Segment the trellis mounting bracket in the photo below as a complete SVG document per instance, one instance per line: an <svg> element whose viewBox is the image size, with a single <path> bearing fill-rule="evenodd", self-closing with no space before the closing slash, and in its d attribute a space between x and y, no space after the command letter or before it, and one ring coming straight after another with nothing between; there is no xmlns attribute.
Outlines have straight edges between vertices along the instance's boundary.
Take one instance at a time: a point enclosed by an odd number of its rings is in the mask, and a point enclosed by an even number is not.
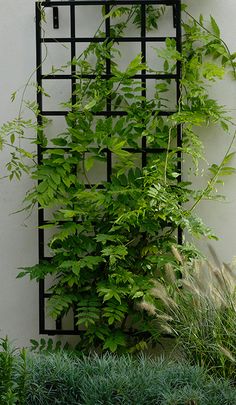
<svg viewBox="0 0 236 405"><path fill-rule="evenodd" d="M176 12L176 6L174 3L173 8L173 25L175 29L177 25L176 17L177 19Z"/></svg>
<svg viewBox="0 0 236 405"><path fill-rule="evenodd" d="M59 12L58 7L53 7L53 28L55 29L59 29Z"/></svg>

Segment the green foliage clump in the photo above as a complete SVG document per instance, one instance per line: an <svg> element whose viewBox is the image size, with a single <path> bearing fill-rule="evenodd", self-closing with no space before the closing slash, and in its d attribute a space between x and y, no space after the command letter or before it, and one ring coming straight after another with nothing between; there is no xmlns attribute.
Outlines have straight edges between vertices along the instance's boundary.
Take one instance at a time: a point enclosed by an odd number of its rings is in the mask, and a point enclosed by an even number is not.
<svg viewBox="0 0 236 405"><path fill-rule="evenodd" d="M7 337L0 340L0 404L5 405L26 405L26 401L28 378L27 364L26 355L26 351L23 349L19 351L13 348L9 341Z"/></svg>
<svg viewBox="0 0 236 405"><path fill-rule="evenodd" d="M141 299L158 306L158 301L151 294L152 278L162 278L165 264L171 263L177 268L178 264L171 254L171 245L178 243L178 230L185 230L195 237L205 236L215 238L214 234L194 213L194 208L204 198L214 198L219 177L232 173L234 169L229 164L234 155L230 150L233 140L227 149L221 163L210 167L210 177L205 188L195 191L190 182L181 181L181 163L184 156L189 156L196 168L200 159L204 159L202 143L196 131L196 126L219 125L229 133L231 122L223 107L209 97L207 86L223 76L228 66L233 67L233 58L221 40L216 22L212 17L210 31L204 29L202 17L198 23L194 20L183 23L184 33L182 51L173 38L167 38L165 49L156 49L157 59L163 60L163 69L159 71L149 67L138 54L122 71L116 61L116 56L122 56L115 38L123 35L126 27L134 24L140 27L140 16L136 5L130 8L113 6L109 15L114 23L111 27L111 39L92 44L77 58L71 62L76 80L72 99L63 106L69 111L66 117L67 128L64 133L56 135L49 145L45 135L46 123L34 103L27 106L34 111L38 119L36 144L40 144L42 155L39 163L31 165L23 165L21 158L31 159L31 155L15 145L16 136L24 138L26 129L33 126L31 121L27 123L21 117L1 129L0 138L9 137L9 144L14 150L11 160L7 166L11 177L20 177L22 170L28 171L37 184L27 194L25 201L27 207L31 208L38 204L40 208L53 210L53 219L44 222L43 229L55 229L49 244L53 257L29 268L24 268L19 277L29 274L31 279L41 280L48 276L55 278L50 291L52 295L48 302L49 315L55 319L62 318L73 308L80 333L79 342L81 350L89 350L93 347L114 352L132 352L145 348L150 340L156 338L155 318L147 313L138 310ZM155 80L154 95L146 97L149 91L148 81L136 80L140 72L174 75L182 66L182 77L179 83L179 98L171 94L171 79ZM105 166L107 160L112 162L112 174L108 166L108 181L91 181L92 175L98 164ZM158 29L153 19L153 6L147 6L147 30ZM101 117L105 107L116 112L118 116ZM164 18L165 8L158 7L155 11L155 17ZM191 256L196 252L186 244L182 249ZM107 72L107 65L112 73L107 81L102 78ZM147 148L154 149L157 153L144 153ZM170 99L174 99L174 114L171 110ZM104 35L99 28L95 36ZM94 75L94 80L85 76ZM58 72L52 67L53 74ZM44 94L44 89L37 88ZM182 140L180 135L182 125Z"/></svg>
<svg viewBox="0 0 236 405"><path fill-rule="evenodd" d="M30 382L27 400L27 405L55 404L66 405L90 405L99 404L108 405L121 404L126 405L137 404L141 405L154 404L205 405L222 404L234 405L236 400L236 393L229 383L223 380L211 380L201 368L186 365L170 363L160 360L151 360L146 358L134 359L130 357L106 355L102 357L94 356L77 359L62 353L57 353L52 355L37 355L29 358Z"/></svg>

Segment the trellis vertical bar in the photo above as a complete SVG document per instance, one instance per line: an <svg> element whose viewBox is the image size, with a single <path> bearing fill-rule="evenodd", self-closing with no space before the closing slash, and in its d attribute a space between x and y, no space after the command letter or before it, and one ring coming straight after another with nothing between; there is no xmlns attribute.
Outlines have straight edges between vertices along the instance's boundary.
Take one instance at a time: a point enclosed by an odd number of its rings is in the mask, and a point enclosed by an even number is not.
<svg viewBox="0 0 236 405"><path fill-rule="evenodd" d="M75 40L76 34L75 11L75 6L74 4L70 4L70 28L71 48L71 62L76 58L76 44ZM76 103L77 99L75 92L76 88L76 68L75 64L71 63L71 95L72 110L73 112L73 107ZM75 332L77 330L75 313L74 312L73 322L73 326ZM75 174L77 170L75 167Z"/></svg>
<svg viewBox="0 0 236 405"><path fill-rule="evenodd" d="M38 86L42 87L42 68L41 29L42 8L39 2L35 3L36 29L36 78ZM39 283L39 333L43 333L45 329L45 302L44 297L45 285L44 280L40 280ZM39 262L43 261L44 255L44 230L39 228L38 231L38 252ZM38 209L38 226L42 225L44 220L44 212L42 209ZM37 102L39 110L41 112L43 107L42 102L42 93L38 91L37 94ZM38 164L40 164L42 157L42 150L40 144L38 144L37 147ZM37 121L39 128L42 123L42 116L39 114L37 117Z"/></svg>
<svg viewBox="0 0 236 405"><path fill-rule="evenodd" d="M147 5L143 4L139 7L141 7L141 39L142 37L141 48L142 62L146 64L146 6ZM142 167L146 166L147 162L146 143L146 136L142 137ZM146 98L146 80L145 76L146 72L146 68L141 71L142 77L141 81L143 89L142 92L142 96Z"/></svg>
<svg viewBox="0 0 236 405"><path fill-rule="evenodd" d="M181 17L181 0L177 0L175 9L176 17L176 48L179 53L183 52L182 51L182 40ZM176 81L177 89L177 108L179 108L181 100L181 61L177 61L177 68L176 66L177 72L177 77ZM179 183L182 179L181 172L182 174L182 154L179 150L177 153L177 172L180 174L178 178ZM181 148L182 146L182 127L181 125L177 125L177 147ZM181 228L178 228L178 243L182 245L183 239L183 233Z"/></svg>
<svg viewBox="0 0 236 405"><path fill-rule="evenodd" d="M112 167L112 154L110 150L108 148L107 153L107 181L109 182L111 181ZM106 43L108 43L110 39L110 26L111 22L110 20L110 16L106 18L105 23L105 29ZM111 63L110 58L106 58L106 74L108 78L109 81L109 77L111 73ZM106 105L107 117L109 117L111 112L111 98L109 95L107 98ZM105 4L105 14L108 15L110 11L110 6L109 4Z"/></svg>
<svg viewBox="0 0 236 405"><path fill-rule="evenodd" d="M76 56L76 46L75 39L76 35L75 28L75 5L71 4L70 7L70 17L71 33L70 31L71 39L71 62ZM74 94L76 89L76 76L75 78L76 72L76 68L75 64L72 63L71 66L71 95L72 107L73 109L73 105L76 104L76 95Z"/></svg>

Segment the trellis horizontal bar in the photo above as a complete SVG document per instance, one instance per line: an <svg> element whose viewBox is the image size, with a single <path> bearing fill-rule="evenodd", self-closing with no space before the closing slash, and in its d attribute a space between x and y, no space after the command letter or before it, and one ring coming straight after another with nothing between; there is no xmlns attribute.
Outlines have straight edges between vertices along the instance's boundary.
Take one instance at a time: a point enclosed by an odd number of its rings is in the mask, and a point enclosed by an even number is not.
<svg viewBox="0 0 236 405"><path fill-rule="evenodd" d="M94 74L80 74L73 76L69 74L61 75L60 74L56 75L46 74L47 75L42 75L42 79L47 80L57 80L55 79L61 80L66 79L70 79L73 77L79 79L94 79L98 78L98 75ZM175 74L142 74L138 75L138 74L134 76L131 77L135 79L140 79L144 78L148 80L151 79L176 79L179 77ZM108 79L114 77L114 75L110 74L111 75L103 74L105 75L100 75L99 78L104 79Z"/></svg>
<svg viewBox="0 0 236 405"><path fill-rule="evenodd" d="M44 329L44 332L42 333L49 335L49 336L60 335L72 335L70 336L80 335L81 333L81 331L75 330L71 330L55 329L56 330L48 329Z"/></svg>
<svg viewBox="0 0 236 405"><path fill-rule="evenodd" d="M176 39L176 37L172 36L168 37L108 37L86 37L82 38L82 37L69 38L65 37L45 38L41 38L41 42L44 43L70 43L74 42L83 43L93 43L104 42L108 39L115 42L144 42L142 41L149 42L165 42L167 38L174 39Z"/></svg>
<svg viewBox="0 0 236 405"><path fill-rule="evenodd" d="M59 329L51 330L46 329L44 333L51 336L58 335L65 335L69 336L71 335L75 336L77 335L81 335L81 330L75 329L74 331L72 330L65 330ZM165 338L174 339L174 336L172 336L166 333L162 333L162 337Z"/></svg>
<svg viewBox="0 0 236 405"><path fill-rule="evenodd" d="M65 330L59 329L51 330L45 329L44 332L44 334L46 334L50 336L59 335L73 336L77 336L81 335L81 330L75 329L74 331L72 330ZM171 335L166 333L162 333L162 336L163 338L174 339L175 337Z"/></svg>
<svg viewBox="0 0 236 405"><path fill-rule="evenodd" d="M93 113L94 116L123 116L127 115L127 112L123 111L103 111L101 112ZM71 111L41 111L40 114L42 116L64 116L68 115ZM161 116L169 116L177 112L175 111L158 111L158 115ZM157 113L157 111L153 111L153 115Z"/></svg>
<svg viewBox="0 0 236 405"><path fill-rule="evenodd" d="M116 5L138 5L145 4L150 5L148 4L159 5L165 5L170 6L174 5L178 2L180 2L180 0L131 0L90 0L92 1L86 0L79 0L81 1L76 0L78 1L73 1L73 5L77 6L84 5L111 5L109 6ZM70 2L66 1L45 1L39 4L44 7L63 6L71 6Z"/></svg>
<svg viewBox="0 0 236 405"><path fill-rule="evenodd" d="M165 152L168 150L165 148L153 148L149 147L143 148L137 148L124 147L122 150L134 153L158 153ZM91 147L94 151L94 149L101 150L99 151L106 153L111 151L107 148L100 149L100 148L91 146L93 147ZM47 148L42 148L42 152L44 152L57 149L54 147L45 147ZM68 151L66 150L71 150L68 148L58 147L58 149ZM87 150L85 151L82 152L84 153L91 153L91 151ZM171 151L170 149L169 151Z"/></svg>

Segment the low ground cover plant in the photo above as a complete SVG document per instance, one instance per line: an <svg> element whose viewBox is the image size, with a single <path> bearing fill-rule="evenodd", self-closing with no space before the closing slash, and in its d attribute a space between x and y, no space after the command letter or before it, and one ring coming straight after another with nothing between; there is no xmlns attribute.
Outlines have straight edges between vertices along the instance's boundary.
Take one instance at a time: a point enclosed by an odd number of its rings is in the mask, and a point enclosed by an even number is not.
<svg viewBox="0 0 236 405"><path fill-rule="evenodd" d="M32 390L28 394L28 405L46 404L77 405L89 405L100 404L113 405L117 404L132 405L168 404L191 405L235 404L236 398L236 392L228 382L222 380L212 381L201 368L187 365L170 363L163 360L152 360L142 357L135 359L123 356L119 357L111 355L85 357L81 359L72 358L64 353L56 353L52 355L36 356L30 357L30 370Z"/></svg>
<svg viewBox="0 0 236 405"><path fill-rule="evenodd" d="M213 264L206 260L194 260L187 263L177 250L173 248L174 255L181 264L182 272L182 279L177 278L174 268L170 265L166 266L165 277L163 283L153 279L152 295L158 300L158 309L152 303L143 301L140 305L143 309L156 313L158 326L163 330L175 336L179 347L190 362L206 367L211 373L230 378L236 381L236 333L235 329L236 317L236 267L225 264L221 265L214 251L211 250L215 260Z"/></svg>
<svg viewBox="0 0 236 405"><path fill-rule="evenodd" d="M1 343L0 357L8 360L0 363L1 382L0 397L0 403L6 405L116 405L120 404L127 405L158 405L236 405L236 391L227 380L219 379L212 380L202 368L179 363L175 363L162 359L153 359L142 357L136 358L129 356L118 356L107 354L102 356L94 355L79 358L72 353L68 354L64 351L44 354L28 353L22 364L22 354L11 349L8 340L4 339ZM5 372L6 377L2 378Z"/></svg>

